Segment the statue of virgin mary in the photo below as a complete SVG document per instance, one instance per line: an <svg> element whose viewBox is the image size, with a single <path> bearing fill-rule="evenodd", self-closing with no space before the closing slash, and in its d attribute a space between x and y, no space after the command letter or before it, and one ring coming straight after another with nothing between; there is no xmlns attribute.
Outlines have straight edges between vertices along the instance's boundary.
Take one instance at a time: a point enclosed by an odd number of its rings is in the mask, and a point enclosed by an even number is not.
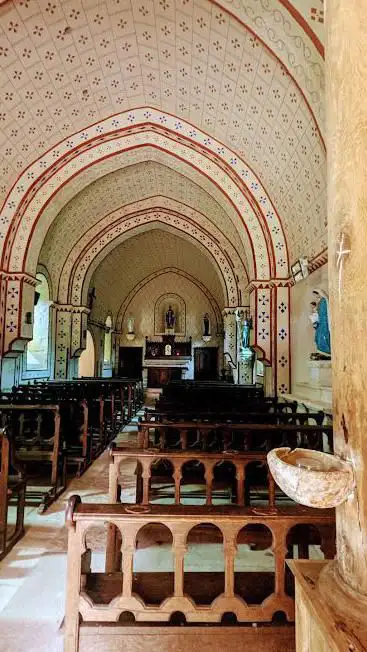
<svg viewBox="0 0 367 652"><path fill-rule="evenodd" d="M313 358L324 359L330 359L331 355L330 329L328 297L327 293L323 290L319 289L313 289L314 300L311 305L315 307L310 317L314 330L315 342L317 353L312 355Z"/></svg>

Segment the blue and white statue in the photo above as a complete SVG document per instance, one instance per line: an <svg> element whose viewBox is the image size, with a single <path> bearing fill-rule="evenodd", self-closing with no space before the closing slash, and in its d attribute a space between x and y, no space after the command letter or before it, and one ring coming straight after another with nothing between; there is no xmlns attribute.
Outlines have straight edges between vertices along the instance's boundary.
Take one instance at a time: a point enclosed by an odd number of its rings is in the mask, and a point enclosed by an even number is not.
<svg viewBox="0 0 367 652"><path fill-rule="evenodd" d="M324 360L330 359L331 355L330 329L328 295L322 289L313 289L314 301L310 303L312 311L310 317L314 330L314 334L316 349L316 353L311 354L312 359Z"/></svg>

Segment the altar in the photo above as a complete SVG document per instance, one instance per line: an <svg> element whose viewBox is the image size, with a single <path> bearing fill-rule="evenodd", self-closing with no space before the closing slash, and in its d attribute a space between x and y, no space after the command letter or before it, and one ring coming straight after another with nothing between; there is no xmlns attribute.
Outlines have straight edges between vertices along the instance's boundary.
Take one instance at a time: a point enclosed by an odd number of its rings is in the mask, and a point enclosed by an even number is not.
<svg viewBox="0 0 367 652"><path fill-rule="evenodd" d="M143 368L143 385L147 388L161 388L166 384L172 380L180 380L185 378L188 367L187 361L180 359L170 360L158 359L152 360L146 359Z"/></svg>
<svg viewBox="0 0 367 652"><path fill-rule="evenodd" d="M148 367L147 372L147 381L146 388L161 388L168 383L173 380L180 380L184 378L187 367L184 368L175 366L156 366L152 367Z"/></svg>
<svg viewBox="0 0 367 652"><path fill-rule="evenodd" d="M187 341L178 342L174 335L163 335L161 341L146 339L145 353L143 369L143 385L147 388L161 388L166 384L172 380L180 380L185 378L192 359L192 345L191 338Z"/></svg>

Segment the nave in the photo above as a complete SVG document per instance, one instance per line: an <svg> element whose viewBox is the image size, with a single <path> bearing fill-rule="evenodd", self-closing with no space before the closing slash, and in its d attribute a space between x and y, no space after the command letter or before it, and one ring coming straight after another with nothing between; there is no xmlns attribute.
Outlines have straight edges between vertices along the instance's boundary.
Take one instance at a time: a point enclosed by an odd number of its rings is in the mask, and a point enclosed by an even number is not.
<svg viewBox="0 0 367 652"><path fill-rule="evenodd" d="M95 520L88 529L86 545L91 552L90 568L81 585L99 610L120 593L112 577L127 567L109 547L105 520L98 521L99 512L111 502L133 503L122 528L126 534L134 518L134 509L149 514L134 547L134 596L137 592L156 614L157 622L144 633L148 611L142 610L143 629L133 625L123 633L127 650L156 641L165 633L168 651L174 645L180 646L179 629L174 630L175 617L182 624L178 610L169 627L159 628L159 603L174 592L172 582L178 539L171 551L172 539L167 526L149 523L152 518L160 522L171 515L173 534L183 518L194 519L187 543L184 567L184 594L193 596L206 610L224 588L225 555L229 554L229 548L221 549L221 506L237 504L248 508L236 507L227 515L245 525L246 515L267 525L243 526L238 536L234 561L233 590L252 606L253 617L245 610L236 612L251 629L240 631L228 611L217 634L217 646L223 640L224 649L233 650L249 636L248 645L276 651L294 651L293 597L286 597L285 586L289 596L293 596L294 589L290 574L284 579L284 559L277 554L286 544L289 557L330 558L334 555L334 516L309 510L305 518L279 490L268 486L261 469L272 441L277 437L305 437L304 441L328 447L331 428L327 425L316 425L322 415L298 412L292 403L252 397L241 417L232 412L232 420L221 424L219 408L213 409L216 385L172 384L165 386L162 394L149 392L143 407L128 425L123 426L109 450L102 453L80 477L72 480L67 489L43 514L38 514L35 507L26 509L24 536L3 561L1 577L3 598L0 619L5 632L1 649L28 650L63 650L65 627L65 598L77 570L77 560L70 557L67 576L66 552L68 548L64 512L70 496L78 494L85 506L96 504ZM192 411L200 396L201 409L210 404L212 411L200 418L196 404L196 420L187 413L184 419L178 411L186 392L190 390ZM190 631L204 644L208 639L201 627ZM106 642L95 639L76 649L92 649ZM233 410L237 389L230 385L225 393L230 397ZM270 520L284 528L286 524L287 539L278 539L280 533ZM277 601L262 612L266 597L271 595ZM284 612L278 624L275 619L277 606ZM181 515L175 518L174 503L180 503ZM258 622L256 631L251 628L252 617L254 622L264 620L265 628ZM274 581L283 597L274 597ZM181 603L184 613L189 619L191 609ZM148 480L146 461L150 458L152 462ZM246 461L246 479L239 471ZM207 515L211 524L198 523ZM243 410L244 391L240 390L240 398ZM281 521L288 512L289 525ZM195 443L191 434L204 439ZM205 467L205 472L197 474L198 466ZM167 468L167 462L174 465L174 471ZM209 468L218 471L210 476ZM250 473L251 464L257 467ZM180 461L180 475L176 465ZM143 473L137 469L142 463ZM316 527L305 525L311 521ZM231 466L237 470L231 475Z"/></svg>
<svg viewBox="0 0 367 652"><path fill-rule="evenodd" d="M186 652L187 648L283 652L365 652L367 648L367 463L366 248L367 96L364 92L367 66L365 22L367 0L132 0L0 0L0 564L5 571L4 642L24 650L61 644L66 652L145 652L159 646L161 652ZM155 414L147 407L137 425L137 449L111 448L108 465L106 449L140 408L143 389L160 393ZM67 504L68 565L63 510L71 489L80 495ZM153 543L145 571L136 571L138 559ZM119 470L134 457L135 472L125 477ZM171 551L170 564L159 567L162 549ZM134 486L133 505L118 504ZM24 506L33 526L23 533ZM145 536L152 524L161 529L157 537ZM22 546L33 537L37 547L30 553ZM98 497L103 475L103 503L88 501ZM51 552L46 546L42 528L50 534ZM89 534L102 526L106 536Z"/></svg>

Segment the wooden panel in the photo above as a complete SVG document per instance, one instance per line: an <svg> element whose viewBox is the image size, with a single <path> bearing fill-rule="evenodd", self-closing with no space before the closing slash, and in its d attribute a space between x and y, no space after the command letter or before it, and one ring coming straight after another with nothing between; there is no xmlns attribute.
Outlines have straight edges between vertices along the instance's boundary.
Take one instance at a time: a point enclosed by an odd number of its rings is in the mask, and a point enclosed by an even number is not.
<svg viewBox="0 0 367 652"><path fill-rule="evenodd" d="M300 560L287 562L296 578L296 630L297 652L365 652L367 648L367 630L366 619L361 616L362 612L365 614L367 607L367 602L354 613L350 608L352 592L343 596L338 594L338 585L332 575L328 574L329 569L336 568L336 562ZM335 596L330 593L334 590Z"/></svg>
<svg viewBox="0 0 367 652"><path fill-rule="evenodd" d="M172 380L181 380L182 374L182 369L177 367L173 368L169 367L148 367L148 387L153 388L160 388L162 387Z"/></svg>
<svg viewBox="0 0 367 652"><path fill-rule="evenodd" d="M80 652L122 652L151 652L157 650L161 652L222 652L238 652L242 650L249 652L295 652L294 630L293 626L275 627L179 627L105 626L87 626L83 625L80 630L80 641L79 648Z"/></svg>

